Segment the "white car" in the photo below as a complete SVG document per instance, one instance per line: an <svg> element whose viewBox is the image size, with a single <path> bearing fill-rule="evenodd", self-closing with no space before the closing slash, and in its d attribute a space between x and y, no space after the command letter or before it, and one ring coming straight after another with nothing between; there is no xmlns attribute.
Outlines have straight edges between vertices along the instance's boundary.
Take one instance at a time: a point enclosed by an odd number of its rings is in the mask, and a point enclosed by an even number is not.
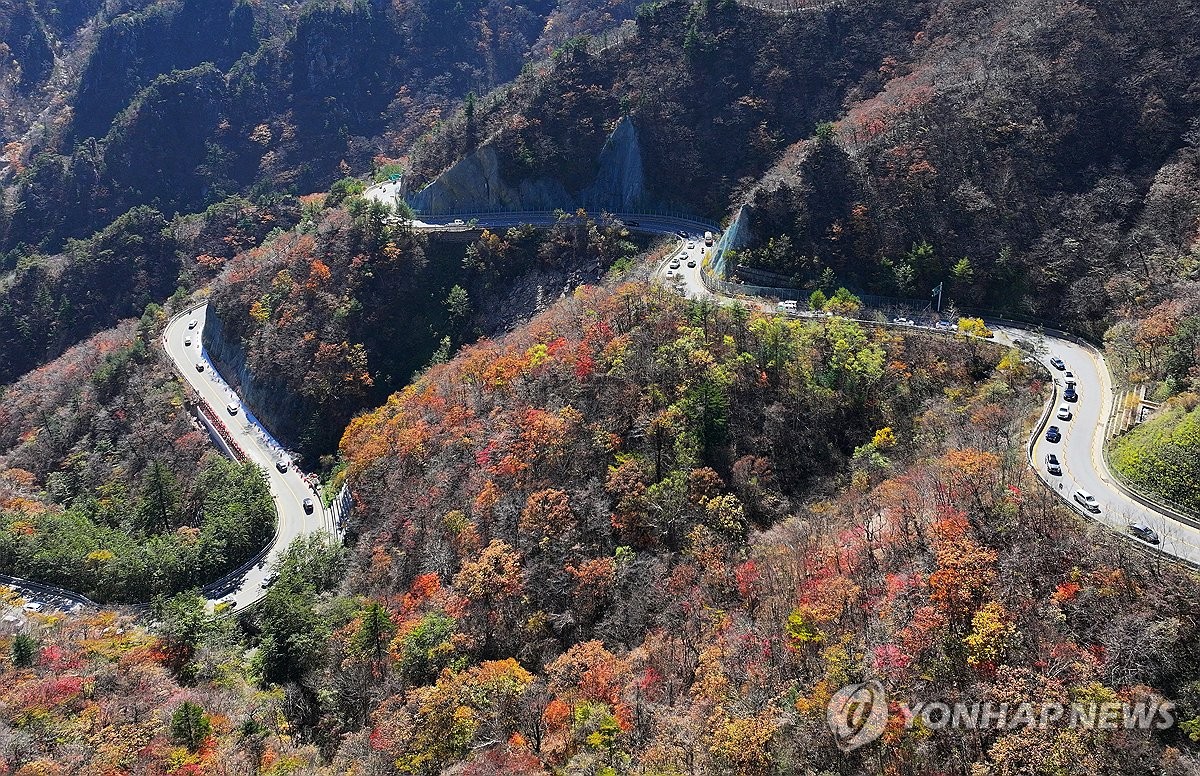
<svg viewBox="0 0 1200 776"><path fill-rule="evenodd" d="M465 222L461 219L454 219L451 223L455 226L465 225Z"/></svg>
<svg viewBox="0 0 1200 776"><path fill-rule="evenodd" d="M1094 513L1098 513L1101 511L1099 503L1093 495L1082 490L1076 490L1073 495L1074 500L1082 506L1088 511Z"/></svg>
<svg viewBox="0 0 1200 776"><path fill-rule="evenodd" d="M1072 416L1071 408L1066 405L1061 405L1058 409L1057 418L1061 420L1071 420Z"/></svg>
<svg viewBox="0 0 1200 776"><path fill-rule="evenodd" d="M1070 370L1066 370L1063 375L1064 379L1069 382L1074 381L1075 377L1074 373Z"/></svg>
<svg viewBox="0 0 1200 776"><path fill-rule="evenodd" d="M44 604L37 601L31 601L24 604L23 607L24 611L37 613L44 609Z"/></svg>
<svg viewBox="0 0 1200 776"><path fill-rule="evenodd" d="M689 241L687 245L687 250L694 250L696 246L695 242L693 241Z"/></svg>

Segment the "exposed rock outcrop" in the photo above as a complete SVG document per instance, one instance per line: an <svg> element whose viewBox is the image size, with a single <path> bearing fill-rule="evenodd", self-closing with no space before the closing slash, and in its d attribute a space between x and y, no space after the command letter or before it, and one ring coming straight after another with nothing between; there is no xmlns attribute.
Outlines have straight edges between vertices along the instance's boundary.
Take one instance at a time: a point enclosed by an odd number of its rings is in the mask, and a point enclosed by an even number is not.
<svg viewBox="0 0 1200 776"><path fill-rule="evenodd" d="M582 207L592 210L633 211L645 203L645 183L642 155L637 129L631 119L625 117L620 120L607 140L597 160L598 173L594 182L582 191L569 192L560 181L545 178L508 181L502 175L499 157L494 147L486 144L454 165L422 190L411 197L411 205L419 212L432 215L447 213L482 212L497 210L536 211Z"/></svg>

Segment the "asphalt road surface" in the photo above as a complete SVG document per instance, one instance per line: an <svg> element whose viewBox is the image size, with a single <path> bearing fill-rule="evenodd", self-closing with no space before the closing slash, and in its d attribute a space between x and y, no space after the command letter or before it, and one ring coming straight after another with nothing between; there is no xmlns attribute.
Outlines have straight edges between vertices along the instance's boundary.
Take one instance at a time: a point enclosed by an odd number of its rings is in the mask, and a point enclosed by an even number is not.
<svg viewBox="0 0 1200 776"><path fill-rule="evenodd" d="M999 344L1014 345L1019 339L1034 346L1037 359L1051 373L1057 384L1050 417L1045 426L1058 425L1063 435L1059 443L1050 443L1041 429L1033 450L1033 464L1040 479L1080 514L1101 523L1147 549L1156 549L1195 565L1200 565L1200 529L1132 498L1114 481L1103 454L1107 422L1114 398L1109 372L1101 354L1069 340L989 322ZM690 298L712 297L725 302L733 299L710 293L699 275L705 246L693 234L655 269L654 278L669 285ZM1161 539L1156 547L1128 534L1129 525L1137 523L1151 528ZM1073 373L1079 399L1068 403L1061 398L1068 371ZM1099 513L1089 511L1073 498L1077 490L1093 495L1099 503ZM1046 453L1055 453L1061 464L1062 475L1050 475L1045 460ZM1065 404L1071 408L1072 420L1064 421L1055 418L1059 406ZM741 300L763 309L774 309L771 300ZM1065 363L1065 370L1055 369L1049 361L1056 356ZM695 260L697 267L688 267L689 260Z"/></svg>
<svg viewBox="0 0 1200 776"><path fill-rule="evenodd" d="M1127 533L1129 523L1144 523L1160 535L1162 552L1200 566L1200 529L1131 498L1113 481L1103 456L1106 422L1114 399L1108 371L1100 354L1068 340L995 324L991 326L1000 344L1013 344L1018 338L1032 344L1037 357L1061 383L1052 400L1061 405L1063 374L1049 363L1057 355L1075 375L1080 400L1070 404L1073 417L1070 421L1048 420L1062 429L1062 441L1050 444L1041 432L1033 450L1034 465L1039 477L1077 511L1106 525L1144 547L1150 547ZM164 347L181 376L222 420L243 452L266 472L278 513L278 537L263 559L218 584L203 583L211 606L223 600L243 609L266 595L266 581L277 559L295 538L321 530L334 531L321 500L292 465L282 474L274 466L284 454L210 364L200 341L207 309L204 304L171 320L164 335ZM647 233L683 234L675 250L655 268L653 277L685 296L731 302L732 298L711 294L699 274L706 250L702 237L706 224L668 217L615 214L633 228ZM474 228L505 228L522 224L551 225L558 219L555 213L503 213L426 218L412 223L420 231L465 231ZM51 605L66 610L85 600L68 591L47 588L24 580L8 578L24 596L55 597ZM391 182L370 187L363 196L393 206L400 188ZM1072 499L1076 490L1087 491L1099 501L1100 513L1090 513ZM1044 459L1047 452L1055 452L1062 464L1062 475L1049 475ZM743 303L772 311L774 300L742 299ZM313 514L307 514L301 504L306 497L314 500ZM225 409L232 402L238 410L231 414Z"/></svg>
<svg viewBox="0 0 1200 776"><path fill-rule="evenodd" d="M278 558L294 539L323 529L332 532L328 516L319 497L305 481L301 472L289 463L287 473L277 471L276 462L286 458L286 453L278 448L235 393L222 380L202 348L201 333L204 327L207 305L203 305L187 313L175 317L168 325L164 335L164 346L179 373L209 407L212 416L220 418L247 458L265 471L278 512L278 533L276 541L263 560L221 585L211 585L209 580L196 580L197 584L203 585L212 605L222 600L234 602L235 609L244 608L262 598L266 592L265 582ZM314 506L312 514L306 513L302 505L305 498L312 498ZM226 409L232 402L238 411L232 414Z"/></svg>
<svg viewBox="0 0 1200 776"><path fill-rule="evenodd" d="M1103 455L1107 421L1114 397L1106 365L1095 352L1081 345L1062 339L1046 336L1039 343L1037 357L1056 379L1055 406L1046 425L1058 425L1063 439L1057 443L1048 442L1043 432L1039 435L1033 451L1034 466L1042 480L1071 503L1078 511L1109 526L1118 532L1126 533L1130 523L1141 523L1153 529L1161 539L1160 547L1165 553L1200 565L1200 530L1132 499L1114 482ZM1077 489L1095 496L1101 508L1098 514L1088 512L1072 500ZM1067 402L1062 399L1066 371L1072 371L1077 384L1078 402ZM1010 340L1020 338L1028 342L1038 339L1027 332L998 325L994 329L998 335ZM1045 458L1047 453L1055 453L1062 464L1062 476L1048 474ZM1065 405L1071 408L1073 417L1068 421L1056 419L1057 406ZM1057 370L1049 362L1055 356L1065 363L1066 370Z"/></svg>
<svg viewBox="0 0 1200 776"><path fill-rule="evenodd" d="M1110 475L1103 453L1107 422L1114 398L1108 369L1099 353L1072 341L1047 334L1033 335L1027 331L989 322L1000 344L1036 340L1037 359L1056 377L1059 385L1052 399L1056 404L1047 425L1058 425L1062 431L1062 441L1050 444L1041 432L1033 450L1033 463L1039 477L1079 513L1101 523L1148 549L1152 546L1128 534L1129 524L1143 524L1157 533L1162 543L1156 549L1200 566L1200 528L1129 497ZM702 237L705 225L685 220L633 215L621 216L625 221L635 220L640 231L671 234L685 233L676 249L654 270L654 278L690 298L712 298L727 302L733 299L712 294L705 285L700 273L706 249ZM477 216L476 225L499 228L525 223L544 225L554 222L553 215L512 213ZM424 230L466 229L465 216L440 218L414 222L414 227ZM370 188L366 195L393 204L398 193L395 183ZM1073 371L1079 397L1077 402L1063 402L1064 371ZM1091 512L1073 499L1077 489L1093 495L1099 503L1100 513ZM1044 460L1047 452L1055 452L1061 463L1062 475L1050 475ZM1057 406L1065 403L1072 407L1072 420L1061 421L1054 417ZM743 299L744 303L771 311L773 300ZM1066 370L1056 370L1049 362L1055 356L1065 361Z"/></svg>

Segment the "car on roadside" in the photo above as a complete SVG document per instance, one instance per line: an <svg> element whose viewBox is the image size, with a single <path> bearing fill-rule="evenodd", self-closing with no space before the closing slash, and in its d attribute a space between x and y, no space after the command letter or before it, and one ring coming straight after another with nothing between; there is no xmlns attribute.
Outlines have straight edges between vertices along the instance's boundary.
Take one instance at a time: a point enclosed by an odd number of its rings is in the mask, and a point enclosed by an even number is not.
<svg viewBox="0 0 1200 776"><path fill-rule="evenodd" d="M691 259L687 262L687 266L690 268L694 268L698 265L695 259Z"/></svg>
<svg viewBox="0 0 1200 776"><path fill-rule="evenodd" d="M275 466L279 473L287 473L289 466L287 461L281 459L276 462Z"/></svg>
<svg viewBox="0 0 1200 776"><path fill-rule="evenodd" d="M934 324L936 329L941 330L951 330L956 328L955 324L947 320L939 320Z"/></svg>
<svg viewBox="0 0 1200 776"><path fill-rule="evenodd" d="M1074 384L1070 383L1065 387L1063 394L1063 400L1070 402L1078 402L1078 394Z"/></svg>
<svg viewBox="0 0 1200 776"><path fill-rule="evenodd" d="M910 326L914 323L912 320L905 317L900 316L892 318L892 323L896 325L903 325Z"/></svg>
<svg viewBox="0 0 1200 776"><path fill-rule="evenodd" d="M1055 453L1048 453L1045 457L1045 461L1048 473L1052 475L1062 475L1062 470L1061 465Z"/></svg>
<svg viewBox="0 0 1200 776"><path fill-rule="evenodd" d="M1151 528L1141 523L1130 523L1127 528L1128 533L1132 536L1151 545L1159 545L1161 540L1158 534Z"/></svg>
<svg viewBox="0 0 1200 776"><path fill-rule="evenodd" d="M687 250L694 250L697 244L693 241L689 241L687 244Z"/></svg>
<svg viewBox="0 0 1200 776"><path fill-rule="evenodd" d="M196 362L195 367L197 372L205 372L205 366L203 362Z"/></svg>
<svg viewBox="0 0 1200 776"><path fill-rule="evenodd" d="M187 329L192 330L196 328L199 322L193 319L189 321Z"/></svg>
<svg viewBox="0 0 1200 776"><path fill-rule="evenodd" d="M1058 409L1056 417L1061 420L1067 421L1071 420L1072 416L1071 408L1066 405L1061 405Z"/></svg>
<svg viewBox="0 0 1200 776"><path fill-rule="evenodd" d="M192 345L192 341L191 337L186 337L183 341L183 343L185 347L189 347Z"/></svg>
<svg viewBox="0 0 1200 776"><path fill-rule="evenodd" d="M45 607L44 603L37 601L32 601L25 603L22 607L24 611L36 613L41 612Z"/></svg>
<svg viewBox="0 0 1200 776"><path fill-rule="evenodd" d="M1059 427L1051 424L1046 431L1045 438L1048 442L1055 443L1059 442L1061 439L1061 433Z"/></svg>
<svg viewBox="0 0 1200 776"><path fill-rule="evenodd" d="M238 415L239 409L238 403L231 402L226 405L226 409L229 415L234 416Z"/></svg>
<svg viewBox="0 0 1200 776"><path fill-rule="evenodd" d="M1096 514L1100 513L1101 509L1100 505L1096 498L1088 492L1081 490L1075 490L1073 497L1076 502L1089 512Z"/></svg>
<svg viewBox="0 0 1200 776"><path fill-rule="evenodd" d="M303 508L306 514L312 514L314 510L315 506L312 498L306 497L302 503Z"/></svg>
<svg viewBox="0 0 1200 776"><path fill-rule="evenodd" d="M1060 358L1056 357L1050 358L1050 364L1055 368L1061 371L1065 370L1066 368L1065 362Z"/></svg>
<svg viewBox="0 0 1200 776"><path fill-rule="evenodd" d="M671 261L669 265L669 269L678 269L680 266L680 260L677 258Z"/></svg>
<svg viewBox="0 0 1200 776"><path fill-rule="evenodd" d="M459 219L455 218L451 223L451 225L456 226L460 226L465 225L465 223L463 219Z"/></svg>

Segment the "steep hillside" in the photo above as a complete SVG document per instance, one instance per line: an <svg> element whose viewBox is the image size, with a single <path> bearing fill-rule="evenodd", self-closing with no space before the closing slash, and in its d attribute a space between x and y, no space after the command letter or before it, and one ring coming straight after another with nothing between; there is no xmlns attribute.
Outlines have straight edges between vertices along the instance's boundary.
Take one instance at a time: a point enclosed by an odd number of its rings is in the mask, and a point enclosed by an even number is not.
<svg viewBox="0 0 1200 776"><path fill-rule="evenodd" d="M158 612L166 626L162 634L149 634L130 617L105 612L66 619L30 615L28 624L19 630L5 624L0 647L10 658L0 668L0 734L8 743L2 759L6 770L22 774L52 774L72 772L205 774L217 772L318 773L320 758L315 748L297 744L277 723L284 701L279 693L259 689L240 675L241 659L228 622L217 621L204 613L202 600L183 596L163 605ZM187 675L179 675L181 661L190 663Z"/></svg>
<svg viewBox="0 0 1200 776"><path fill-rule="evenodd" d="M637 285L610 291L588 289L500 341L472 347L350 425L342 445L356 501L356 547L347 586L378 601L323 649L281 650L274 645L320 643L338 609L320 603L263 620L279 679L293 679L315 698L336 685L341 696L309 712L302 723L318 741L342 730L337 764L360 758L370 767L399 773L589 771L681 773L876 772L879 756L905 772L932 773L963 762L998 773L1025 773L1040 751L1070 752L1072 766L1052 757L1036 773L1126 772L1148 762L1180 775L1196 765L1177 732L1079 730L1064 726L969 733L889 726L880 748L842 754L826 732L825 708L833 691L868 674L881 677L897 702L935 697L1152 700L1162 694L1181 699L1180 721L1194 718L1195 653L1192 622L1194 579L1157 567L1093 532L1028 481L1020 430L1033 395L1021 359L978 342L864 331L849 322L787 323L741 310L715 309Z"/></svg>
<svg viewBox="0 0 1200 776"><path fill-rule="evenodd" d="M404 155L410 142L470 93L487 91L518 75L528 56L566 35L617 23L632 11L627 3L593 4L540 2L510 7L494 0L448 4L437 2L327 2L287 5L198 0L158 0L105 7L81 24L87 30L79 45L65 49L59 79L23 95L30 108L0 138L13 160L0 182L9 184L9 199L0 222L0 251L24 243L57 249L64 238L87 235L134 206L152 204L165 212L198 210L235 193L303 192L324 188L347 169L368 170L374 161ZM44 10L17 0L0 11L0 25L18 68L7 80L47 79L48 54L56 40ZM75 14L76 25L87 9L71 5L56 16Z"/></svg>
<svg viewBox="0 0 1200 776"><path fill-rule="evenodd" d="M274 531L275 509L260 471L252 464L238 466L219 457L185 407L187 395L155 340L166 320L162 309L152 305L140 322L129 321L92 338L0 391L0 571L67 587L102 602L148 602L153 595L170 594L215 580L259 551Z"/></svg>
<svg viewBox="0 0 1200 776"><path fill-rule="evenodd" d="M909 46L913 32L922 26L924 4L865 2L839 4L826 12L783 16L748 9L732 2L692 3L676 0L641 5L634 33L605 48L602 40L577 39L566 43L548 62L524 74L512 86L479 101L417 146L413 161L416 184L433 180L465 153L481 147L497 156L500 178L515 189L524 181L551 180L576 193L594 180L602 147L622 115L630 118L638 135L646 180L643 205L663 206L717 217L726 211L730 194L760 176L789 144L810 134L817 123L835 117L852 90L878 84L877 71L886 55Z"/></svg>
<svg viewBox="0 0 1200 776"><path fill-rule="evenodd" d="M877 295L923 298L939 282L958 305L1002 309L1056 319L1100 337L1116 310L1144 312L1198 272L1197 132L1200 110L1193 85L1200 76L1196 7L1180 0L1129 8L1114 0L1062 3L1027 0L987 3L948 1L922 3L838 3L783 16L730 3L660 2L641 7L634 34L606 47L580 40L564 45L548 63L458 115L415 148L415 183L434 182L419 201L447 210L493 205L543 207L546 197L593 197L593 183L606 169L600 152L623 116L634 125L644 182L637 204L718 216L744 202L751 204L749 240L737 258L758 283L832 288L842 285Z"/></svg>
<svg viewBox="0 0 1200 776"><path fill-rule="evenodd" d="M1200 50L1193 32L1200 19L1193 3L1169 2L1136 6L1098 0L1063 4L1022 0L1002 3L941 3L906 49L880 68L881 91L861 95L816 140L794 147L751 196L755 240L742 262L812 285L827 271L859 288L890 295L921 296L942 280L958 302L1029 312L1090 329L1097 337L1119 312L1143 314L1178 282L1197 273L1197 148L1200 105L1193 85L1200 76Z"/></svg>
<svg viewBox="0 0 1200 776"><path fill-rule="evenodd" d="M122 318L141 314L149 304L161 304L181 288L188 289L210 277L235 253L261 241L270 231L293 224L300 214L297 200L280 196L273 204L259 206L233 198L193 216L167 221L161 213L148 207L135 207L89 238L70 242L60 255L45 255L21 249L0 256L0 384L11 381L91 335L111 327Z"/></svg>
<svg viewBox="0 0 1200 776"><path fill-rule="evenodd" d="M421 236L404 225L388 223L385 210L354 196L343 206L333 196L312 200L304 230L284 233L232 259L214 287L205 335L210 354L220 362L250 405L279 438L311 464L334 451L347 422L356 412L377 406L432 360L444 360L456 347L483 334L495 333L531 315L585 279L595 281L618 260L628 264L640 246L620 225L599 226L584 214L564 215L559 225L545 232L523 227L501 234Z"/></svg>

